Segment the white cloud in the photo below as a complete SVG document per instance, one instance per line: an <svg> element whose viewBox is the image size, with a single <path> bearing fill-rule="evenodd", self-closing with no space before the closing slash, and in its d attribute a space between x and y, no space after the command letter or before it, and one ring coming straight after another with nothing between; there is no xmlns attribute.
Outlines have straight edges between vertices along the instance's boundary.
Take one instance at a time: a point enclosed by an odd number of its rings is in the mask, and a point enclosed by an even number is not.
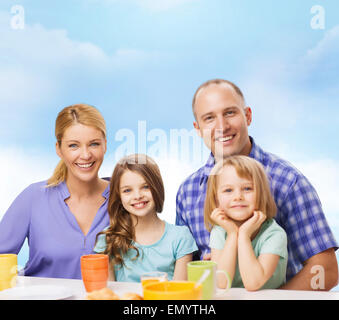
<svg viewBox="0 0 339 320"><path fill-rule="evenodd" d="M50 156L32 151L25 151L14 147L12 148L1 148L0 155L0 173L1 177L0 188L0 219L13 201L18 195L22 191L29 185L32 183L44 180L50 177L57 162L56 157L52 155Z"/></svg>
<svg viewBox="0 0 339 320"><path fill-rule="evenodd" d="M165 200L163 213L159 216L163 219L171 223L175 223L176 211L176 194L181 183L191 174L198 169L197 164L195 166L190 163L184 162L174 158L164 158L162 159L154 158L158 165L160 169L162 176L165 188Z"/></svg>
<svg viewBox="0 0 339 320"><path fill-rule="evenodd" d="M111 64L110 69L123 70L130 70L134 69L135 70L141 68L145 65L151 62L156 64L157 59L162 55L156 51L149 52L137 49L127 48L119 48L111 57Z"/></svg>
<svg viewBox="0 0 339 320"><path fill-rule="evenodd" d="M334 97L338 101L339 84L338 80L339 66L339 24L325 33L324 37L300 59L300 68L295 71L299 73L301 79L305 81L317 86L318 90L333 99Z"/></svg>
<svg viewBox="0 0 339 320"><path fill-rule="evenodd" d="M153 11L164 11L180 6L184 5L188 3L197 2L197 0L131 0L137 5Z"/></svg>
<svg viewBox="0 0 339 320"><path fill-rule="evenodd" d="M87 3L91 4L100 3L107 5L112 5L118 3L122 3L130 5L136 6L155 12L160 12L165 11L191 3L197 2L200 0L87 0Z"/></svg>
<svg viewBox="0 0 339 320"><path fill-rule="evenodd" d="M48 65L48 71L71 68L79 66L93 69L100 68L100 71L107 68L116 67L121 62L125 61L129 63L137 62L137 64L154 56L150 53L131 48L121 48L110 54L105 52L99 47L93 43L77 41L70 38L66 30L60 29L47 29L39 24L30 25L26 24L24 30L18 31L14 31L7 28L7 32L5 32L4 39L0 44L0 48L4 57L7 53L11 53L9 61L20 65L37 64L30 67L30 71L36 66L39 71L46 71L41 68ZM0 20L0 27L6 30L4 22Z"/></svg>
<svg viewBox="0 0 339 320"><path fill-rule="evenodd" d="M48 96L52 96L56 94L55 89L56 89L52 79L46 76L37 74L21 68L9 67L1 67L0 80L0 102L1 104L0 109L5 109L7 115L14 113L14 114L18 115L18 111L21 111L29 106L38 105Z"/></svg>
<svg viewBox="0 0 339 320"><path fill-rule="evenodd" d="M335 139L332 128L337 126L339 117L339 111L337 107L339 100L339 84L338 80L339 64L339 25L325 33L323 38L307 51L292 60L276 56L264 56L248 63L245 67L246 73L239 79L239 84L243 91L248 104L252 107L253 115L253 121L249 130L268 145L273 147L270 151L280 154L288 152L289 146L296 148L305 146L305 141L301 141L300 137L305 135L305 131L314 128L318 132L317 136L312 130L312 136L323 140L329 145L335 144ZM335 158L336 150L333 155Z"/></svg>
<svg viewBox="0 0 339 320"><path fill-rule="evenodd" d="M331 64L336 64L336 66L339 66L338 56L339 54L339 24L325 33L324 37L318 42L314 48L308 50L304 58L306 63L314 64L323 63L323 62Z"/></svg>
<svg viewBox="0 0 339 320"><path fill-rule="evenodd" d="M48 30L39 24L31 25L26 24L24 30L16 31L10 31L8 36L1 46L2 50L11 50L14 55L12 58L14 61L25 62L39 62L42 64L48 64L52 67L51 61L59 65L67 64L70 60L73 63L79 59L89 61L89 62L93 61L97 63L104 63L108 61L108 58L104 52L98 47L90 43L74 41L69 38L66 30L60 30L56 29L52 30Z"/></svg>
<svg viewBox="0 0 339 320"><path fill-rule="evenodd" d="M13 30L10 26L10 13L0 12L0 28L1 32L0 51L0 67L2 71L0 75L0 109L5 110L7 116L14 110L18 111L24 108L35 109L45 106L53 97L62 96L62 92L78 87L74 84L82 83L89 85L87 79L95 79L91 83L99 88L106 84L107 76L111 79L125 73L128 70L137 70L152 61L156 61L159 54L155 52L148 52L131 48L121 48L112 53L108 53L98 46L90 42L78 41L71 39L66 30L58 29L48 29L39 24L30 25L26 23L23 30ZM79 85L82 91L84 86Z"/></svg>
<svg viewBox="0 0 339 320"><path fill-rule="evenodd" d="M295 163L295 166L305 175L315 188L317 192L322 203L325 214L331 226L339 228L338 204L339 186L338 182L339 180L339 163L332 159L328 159L325 158L313 161L309 161L301 163Z"/></svg>
<svg viewBox="0 0 339 320"><path fill-rule="evenodd" d="M265 122L266 126L278 127L286 129L294 127L301 115L301 105L297 98L292 91L272 81L272 77L264 72L249 77L243 83L243 88L248 105L252 107L253 111L254 121Z"/></svg>
<svg viewBox="0 0 339 320"><path fill-rule="evenodd" d="M89 61L106 62L107 58L106 54L98 47L88 42L83 42L71 40L68 36L67 31L63 29L47 29L40 24L35 24L31 25L25 22L24 28L17 30L10 28L11 14L2 11L0 14L0 27L2 31L1 36L2 40L0 43L1 55L5 58L7 63L13 63L23 65L30 63L39 63L43 65L47 64L51 68L65 64L67 65L68 61L75 62L80 59Z"/></svg>

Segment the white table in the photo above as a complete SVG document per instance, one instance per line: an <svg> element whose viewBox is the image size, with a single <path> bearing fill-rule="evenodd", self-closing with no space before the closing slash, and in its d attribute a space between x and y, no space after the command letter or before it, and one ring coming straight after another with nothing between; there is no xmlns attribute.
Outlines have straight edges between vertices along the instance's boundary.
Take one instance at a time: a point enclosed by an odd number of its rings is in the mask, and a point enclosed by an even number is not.
<svg viewBox="0 0 339 320"><path fill-rule="evenodd" d="M82 280L72 279L51 278L33 277L22 276L18 276L16 288L19 287L44 286L63 287L67 289L72 295L65 300L82 300L86 298L86 292ZM140 283L121 282L109 281L107 286L120 296L127 292L135 292L142 296L142 288ZM0 299L6 299L5 295L3 298L0 290Z"/></svg>
<svg viewBox="0 0 339 320"><path fill-rule="evenodd" d="M330 291L332 292L299 291L293 290L262 290L254 292L250 292L245 289L239 288L231 288L226 294L218 289L216 300L339 300L339 292ZM47 278L33 277L27 277L19 276L17 280L17 287L44 286L57 286L67 288L72 294L72 296L68 297L69 300L81 300L86 298L86 292L82 280L70 279ZM128 292L134 292L142 295L142 288L140 283L117 282L109 281L107 286L119 295Z"/></svg>

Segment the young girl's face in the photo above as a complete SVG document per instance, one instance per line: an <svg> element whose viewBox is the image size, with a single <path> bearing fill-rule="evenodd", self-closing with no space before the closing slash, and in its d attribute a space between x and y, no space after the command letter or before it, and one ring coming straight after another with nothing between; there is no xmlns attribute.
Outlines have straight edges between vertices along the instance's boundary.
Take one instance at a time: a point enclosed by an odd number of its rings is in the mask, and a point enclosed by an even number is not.
<svg viewBox="0 0 339 320"><path fill-rule="evenodd" d="M221 171L217 179L217 196L218 204L220 209L224 210L228 217L234 220L239 222L244 221L248 219L252 216L255 209L256 201L256 194L254 186L252 181L245 178L239 177L234 167L232 166L225 166Z"/></svg>
<svg viewBox="0 0 339 320"><path fill-rule="evenodd" d="M143 217L151 213L155 215L155 205L151 191L149 186L146 182L142 175L132 171L126 170L122 175L120 181L120 196L123 207L131 214L139 217Z"/></svg>

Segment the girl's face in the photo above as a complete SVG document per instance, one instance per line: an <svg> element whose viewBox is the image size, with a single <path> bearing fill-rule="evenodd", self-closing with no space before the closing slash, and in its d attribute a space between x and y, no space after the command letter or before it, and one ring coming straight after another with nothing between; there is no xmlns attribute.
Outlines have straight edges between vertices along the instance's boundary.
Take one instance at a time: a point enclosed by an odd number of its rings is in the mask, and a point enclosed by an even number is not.
<svg viewBox="0 0 339 320"><path fill-rule="evenodd" d="M151 191L150 186L146 182L142 175L138 173L129 170L125 170L120 179L120 195L121 201L123 206L129 213L138 217L144 217L151 213L151 214L155 214L155 205Z"/></svg>
<svg viewBox="0 0 339 320"><path fill-rule="evenodd" d="M217 195L218 205L220 209L224 210L228 217L235 221L242 222L248 219L252 216L255 209L256 201L256 194L254 186L252 181L245 178L239 177L234 167L232 166L225 166L221 171L217 178Z"/></svg>
<svg viewBox="0 0 339 320"><path fill-rule="evenodd" d="M67 179L75 179L88 182L98 177L98 172L103 161L106 150L106 140L101 131L93 127L87 126L80 124L75 124L66 129L61 142L61 147L57 142L56 147L56 151L59 156L63 160L67 167Z"/></svg>

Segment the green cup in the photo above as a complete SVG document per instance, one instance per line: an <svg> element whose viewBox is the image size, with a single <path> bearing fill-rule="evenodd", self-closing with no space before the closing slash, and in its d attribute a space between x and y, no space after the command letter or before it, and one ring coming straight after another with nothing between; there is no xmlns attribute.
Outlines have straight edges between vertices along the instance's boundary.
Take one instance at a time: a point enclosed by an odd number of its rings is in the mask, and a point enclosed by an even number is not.
<svg viewBox="0 0 339 320"><path fill-rule="evenodd" d="M209 274L202 284L202 300L212 300L215 296L217 285L217 274L220 273L226 277L227 281L227 285L225 291L229 289L231 285L231 281L229 276L226 271L221 270L217 270L217 264L212 261L203 260L201 261L193 261L188 263L187 266L188 281L192 281L197 282L202 276L206 270L210 270Z"/></svg>

